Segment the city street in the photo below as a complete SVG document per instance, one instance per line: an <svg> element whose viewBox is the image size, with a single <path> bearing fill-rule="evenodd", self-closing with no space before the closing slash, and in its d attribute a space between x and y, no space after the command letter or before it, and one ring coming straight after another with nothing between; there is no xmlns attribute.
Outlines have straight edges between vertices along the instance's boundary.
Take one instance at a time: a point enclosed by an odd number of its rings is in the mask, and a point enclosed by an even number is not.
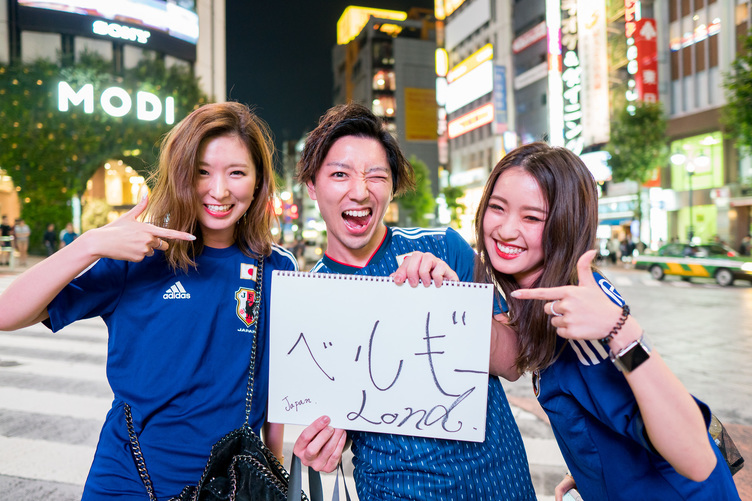
<svg viewBox="0 0 752 501"><path fill-rule="evenodd" d="M12 333L0 333L0 490L5 498L19 501L45 499L66 501L79 499L104 416L109 408L112 396L105 379L106 331L100 319L79 322L53 335L42 324ZM652 280L647 272L605 267L604 272L626 299L632 311L668 364L695 396L706 402L730 431L748 461L752 461L752 346L752 286L744 281L724 289L711 281L691 283L672 278L659 282ZM529 377L514 383L504 384L524 438L539 500L553 501L553 488L566 470L551 433L533 397ZM735 477L745 500L752 500L752 466L748 465ZM292 457L291 446L301 428L289 426L286 430L286 458ZM0 268L0 291L6 287L16 275ZM331 493L334 474L326 476L325 493ZM352 477L347 477L352 496L354 489ZM351 475L352 467L349 461L347 470Z"/></svg>

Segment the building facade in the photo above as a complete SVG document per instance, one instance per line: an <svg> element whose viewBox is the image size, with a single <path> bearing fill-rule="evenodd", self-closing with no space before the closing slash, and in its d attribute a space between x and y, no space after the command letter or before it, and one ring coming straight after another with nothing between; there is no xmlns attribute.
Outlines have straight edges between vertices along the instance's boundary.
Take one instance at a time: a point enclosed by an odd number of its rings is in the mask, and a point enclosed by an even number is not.
<svg viewBox="0 0 752 501"><path fill-rule="evenodd" d="M202 84L203 90L214 102L225 99L225 0L194 1L126 0L114 6L105 1L93 8L92 3L81 0L46 2L35 0L0 0L0 64L29 63L39 59L62 63L60 80L64 80L62 69L66 61L76 62L86 53L95 53L112 62L110 77L134 67L145 53L164 60L166 67L176 65L188 69ZM108 217L113 218L134 204L144 183L144 177L122 160L103 159L101 166L87 182L87 189L82 198L73 197L71 219L80 233L81 229L81 204L100 202L113 209ZM159 120L169 124L179 120L171 110L169 99L153 89L138 89L138 97L128 95L125 90L114 88L107 99L103 95L95 105L112 116L137 115L139 120ZM58 109L34 110L40 113L62 113L65 109L90 113L86 106L94 105L94 99L89 100L87 90L64 83L59 84ZM0 166L0 210L11 217L19 217L21 202L6 166ZM164 89L164 95L168 95L175 89Z"/></svg>

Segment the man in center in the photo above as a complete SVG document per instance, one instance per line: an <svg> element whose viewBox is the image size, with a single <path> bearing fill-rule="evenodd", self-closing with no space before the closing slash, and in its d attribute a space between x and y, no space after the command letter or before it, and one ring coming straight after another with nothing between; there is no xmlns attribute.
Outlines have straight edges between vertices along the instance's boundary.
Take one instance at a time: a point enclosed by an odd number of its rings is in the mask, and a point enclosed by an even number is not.
<svg viewBox="0 0 752 501"><path fill-rule="evenodd" d="M439 286L443 279L473 281L474 250L452 229L395 228L386 226L383 219L393 197L414 189L413 169L383 122L365 107L355 104L333 107L322 117L318 126L307 138L298 168L298 180L305 185L311 198L316 200L327 228L327 249L323 258L312 268L312 272L389 277L397 271L405 256L413 254L408 264L426 286L433 279ZM522 440L499 379L490 375L489 380L485 441L480 443L359 431L348 431L331 428L328 416L321 417L303 431L294 446L294 451L304 464L321 471L333 471L340 460L347 440L352 440L355 483L360 499L397 500L453 499L460 500L535 500ZM398 283L403 282L407 274L404 266L394 278Z"/></svg>

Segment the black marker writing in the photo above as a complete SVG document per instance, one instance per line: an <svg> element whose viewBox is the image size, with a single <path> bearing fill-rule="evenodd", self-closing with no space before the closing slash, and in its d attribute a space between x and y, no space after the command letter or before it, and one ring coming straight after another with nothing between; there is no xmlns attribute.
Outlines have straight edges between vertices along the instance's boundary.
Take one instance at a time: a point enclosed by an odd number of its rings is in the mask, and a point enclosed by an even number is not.
<svg viewBox="0 0 752 501"><path fill-rule="evenodd" d="M321 366L316 359L311 350L303 333L301 333L292 348L289 350L287 354L291 354L293 350L297 347L298 343L302 340L305 346L314 362L321 371L326 377L332 381L335 381L334 377L329 376L326 372Z"/></svg>

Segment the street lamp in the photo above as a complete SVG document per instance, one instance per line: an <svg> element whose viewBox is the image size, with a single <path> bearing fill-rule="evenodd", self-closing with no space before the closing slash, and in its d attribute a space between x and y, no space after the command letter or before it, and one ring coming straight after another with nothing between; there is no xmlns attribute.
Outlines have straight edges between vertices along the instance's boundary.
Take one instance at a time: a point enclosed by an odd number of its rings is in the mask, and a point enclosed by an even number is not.
<svg viewBox="0 0 752 501"><path fill-rule="evenodd" d="M693 225L693 213L692 215L693 203L692 178L695 172L695 166L692 162L688 162L685 167L686 171L688 175L689 193L689 217L688 236L688 240L691 244L694 236Z"/></svg>
<svg viewBox="0 0 752 501"><path fill-rule="evenodd" d="M689 203L688 205L689 211L688 240L690 244L694 238L693 213L693 197L692 178L695 173L697 168L705 169L710 163L710 158L701 152L698 156L691 155L688 157L679 151L671 155L670 159L673 164L679 166L683 165L688 176L689 193Z"/></svg>

